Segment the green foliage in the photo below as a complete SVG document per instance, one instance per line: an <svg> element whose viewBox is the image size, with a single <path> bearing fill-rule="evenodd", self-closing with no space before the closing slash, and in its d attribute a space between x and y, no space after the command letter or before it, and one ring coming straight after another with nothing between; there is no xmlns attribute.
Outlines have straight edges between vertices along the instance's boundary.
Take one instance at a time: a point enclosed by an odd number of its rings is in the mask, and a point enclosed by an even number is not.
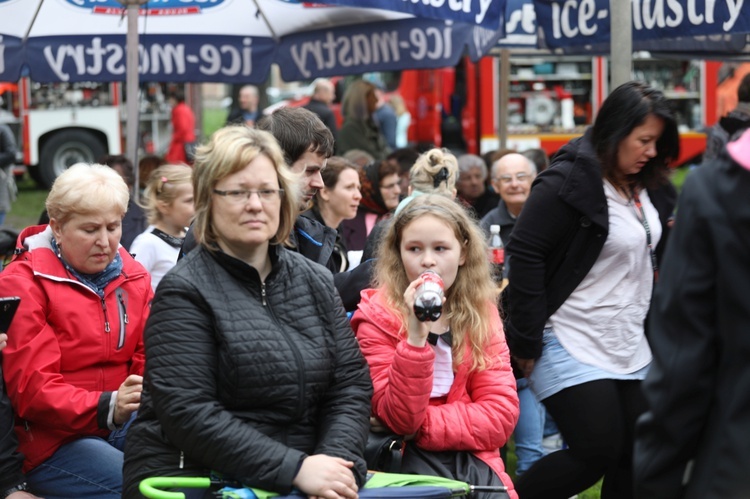
<svg viewBox="0 0 750 499"><path fill-rule="evenodd" d="M224 126L227 118L227 110L220 108L205 108L203 111L203 138L207 141L215 131Z"/></svg>
<svg viewBox="0 0 750 499"><path fill-rule="evenodd" d="M687 176L692 169L688 166L684 166L673 170L671 180L678 192L680 192L683 184Z"/></svg>

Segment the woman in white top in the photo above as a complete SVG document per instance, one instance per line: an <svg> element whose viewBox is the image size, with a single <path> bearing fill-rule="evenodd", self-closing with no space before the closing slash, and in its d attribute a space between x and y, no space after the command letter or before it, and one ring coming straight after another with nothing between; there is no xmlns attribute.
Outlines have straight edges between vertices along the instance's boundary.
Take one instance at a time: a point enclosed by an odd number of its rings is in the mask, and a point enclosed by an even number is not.
<svg viewBox="0 0 750 499"><path fill-rule="evenodd" d="M192 179L192 169L184 165L163 165L152 172L144 193L143 207L147 214L149 227L135 239L129 250L151 275L152 286L155 291L162 277L176 264L185 234L186 228L191 223L194 213Z"/></svg>
<svg viewBox="0 0 750 499"><path fill-rule="evenodd" d="M652 359L644 328L653 286L658 274L658 262L676 197L668 178L668 162L679 155L678 128L663 93L640 82L629 82L617 88L604 102L593 126L583 136L562 147L549 169L538 175L506 249L510 264L506 332L511 352L538 398L542 400L559 427L568 447L540 459L516 483L520 498L567 498L583 491L603 477L602 498L632 497L632 453L635 422L646 406L640 387Z"/></svg>

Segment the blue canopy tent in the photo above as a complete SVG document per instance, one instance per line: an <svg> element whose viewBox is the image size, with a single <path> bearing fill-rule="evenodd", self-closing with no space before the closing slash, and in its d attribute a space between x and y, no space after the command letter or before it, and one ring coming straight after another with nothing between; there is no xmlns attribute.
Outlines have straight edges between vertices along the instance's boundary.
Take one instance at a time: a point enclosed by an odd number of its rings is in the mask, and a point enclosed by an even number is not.
<svg viewBox="0 0 750 499"><path fill-rule="evenodd" d="M368 71L442 67L456 64L461 56L467 53L475 60L487 53L502 34L502 24L488 16L490 8L505 0L481 0L484 25L417 16L413 13L363 7L361 2L347 2L358 7L281 0L0 0L0 81L17 81L23 73L38 82L127 81L126 96L137 96L139 81L258 83L266 80L272 63L278 62L286 80L361 73ZM138 98L127 98L127 155L137 158ZM329 0L328 4L347 3L343 0Z"/></svg>

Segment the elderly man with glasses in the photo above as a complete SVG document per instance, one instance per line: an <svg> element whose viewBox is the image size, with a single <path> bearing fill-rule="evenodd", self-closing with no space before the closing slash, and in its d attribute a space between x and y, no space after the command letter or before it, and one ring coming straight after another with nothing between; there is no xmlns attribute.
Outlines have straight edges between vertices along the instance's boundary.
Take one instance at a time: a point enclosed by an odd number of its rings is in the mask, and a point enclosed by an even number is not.
<svg viewBox="0 0 750 499"><path fill-rule="evenodd" d="M501 196L497 206L491 210L481 219L480 224L487 234L491 225L499 225L501 238L505 246L508 242L517 217L520 213L529 195L532 182L537 173L535 164L528 158L518 153L510 153L503 156L493 164L491 172L491 182L494 190Z"/></svg>

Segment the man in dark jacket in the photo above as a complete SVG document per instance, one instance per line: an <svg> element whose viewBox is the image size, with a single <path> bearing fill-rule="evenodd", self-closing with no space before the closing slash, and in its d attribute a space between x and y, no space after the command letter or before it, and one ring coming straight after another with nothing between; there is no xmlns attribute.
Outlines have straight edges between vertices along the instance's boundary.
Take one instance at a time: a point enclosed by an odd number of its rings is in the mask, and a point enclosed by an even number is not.
<svg viewBox="0 0 750 499"><path fill-rule="evenodd" d="M259 120L257 127L273 134L281 147L286 162L292 170L303 175L304 181L303 198L305 205L300 207L301 214L305 210L318 190L325 187L320 172L325 167L327 158L333 154L333 136L320 119L313 113L303 108L284 107ZM370 286L371 262L365 262L351 271L339 272L332 257L336 239L336 231L300 214L296 221L292 239L297 251L308 258L324 265L334 273L334 281L347 311L353 311L359 301L361 290Z"/></svg>
<svg viewBox="0 0 750 499"><path fill-rule="evenodd" d="M698 169L688 177L682 191L677 218L664 257L658 286L652 303L649 342L653 355L653 362L643 386L649 409L638 421L635 449L635 489L637 497L731 498L750 497L750 367L750 209L750 130L727 146L728 157Z"/></svg>
<svg viewBox="0 0 750 499"><path fill-rule="evenodd" d="M335 86L329 79L322 78L315 81L313 93L308 103L304 107L316 114L331 132L335 143L338 133L338 128L335 115L330 106L333 102L335 98Z"/></svg>
<svg viewBox="0 0 750 499"><path fill-rule="evenodd" d="M238 95L239 105L231 109L228 115L226 125L239 124L245 124L253 128L260 117L259 106L259 99L258 88L252 85L245 85L240 90Z"/></svg>
<svg viewBox="0 0 750 499"><path fill-rule="evenodd" d="M536 167L534 163L522 154L510 153L499 159L492 165L491 180L494 190L501 196L497 206L491 210L481 219L480 224L488 236L491 225L499 225L501 238L504 246L508 243L516 220L529 196L531 185L536 175Z"/></svg>

